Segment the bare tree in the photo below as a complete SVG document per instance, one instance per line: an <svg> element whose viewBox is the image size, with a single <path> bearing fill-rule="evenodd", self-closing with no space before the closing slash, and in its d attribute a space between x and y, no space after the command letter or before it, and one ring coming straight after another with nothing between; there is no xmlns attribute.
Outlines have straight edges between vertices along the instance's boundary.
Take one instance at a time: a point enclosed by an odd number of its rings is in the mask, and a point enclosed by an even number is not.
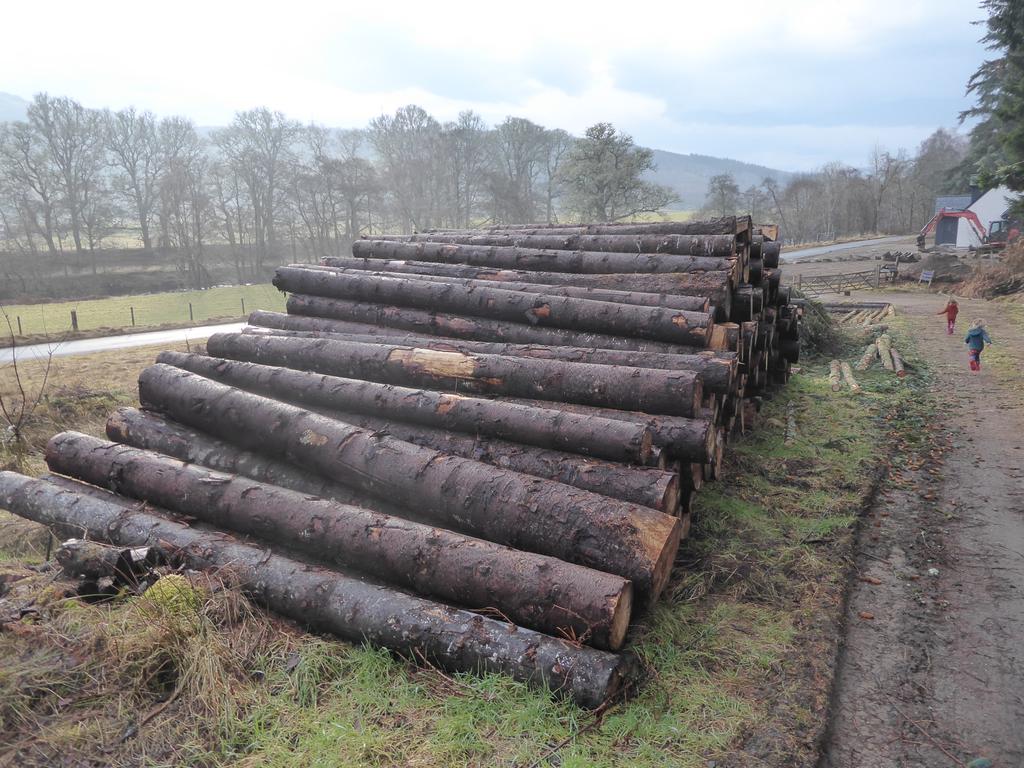
<svg viewBox="0 0 1024 768"><path fill-rule="evenodd" d="M114 113L108 112L104 114L105 132L105 144L114 165L119 172L115 181L119 192L133 209L141 234L144 250L149 251L152 247L150 228L158 179L165 165L157 130L157 120L151 112L136 112L134 106Z"/></svg>
<svg viewBox="0 0 1024 768"><path fill-rule="evenodd" d="M43 93L35 96L27 111L29 123L45 143L51 161L57 170L61 197L70 219L71 231L77 253L82 253L84 249L82 236L84 223L87 188L95 187L104 162L102 145L103 133L100 113L85 108L77 102L66 97L55 98Z"/></svg>
<svg viewBox="0 0 1024 768"><path fill-rule="evenodd" d="M58 251L58 223L59 219L58 192L59 179L45 142L29 123L22 122L0 125L0 173L6 198L13 204L27 239L29 249L34 251L33 235L38 235L42 238L49 253L54 256Z"/></svg>
<svg viewBox="0 0 1024 768"><path fill-rule="evenodd" d="M438 221L440 192L443 188L443 176L439 168L441 153L441 125L423 109L415 104L400 108L393 116L383 115L371 121L369 133L371 143L379 158L380 172L386 189L391 193L403 231L428 229Z"/></svg>

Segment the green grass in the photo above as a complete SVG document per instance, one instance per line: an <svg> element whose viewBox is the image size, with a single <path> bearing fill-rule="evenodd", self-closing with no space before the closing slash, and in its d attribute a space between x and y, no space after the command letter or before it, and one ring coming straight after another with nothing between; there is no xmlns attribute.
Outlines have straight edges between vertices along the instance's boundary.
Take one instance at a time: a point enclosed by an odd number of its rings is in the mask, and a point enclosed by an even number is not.
<svg viewBox="0 0 1024 768"><path fill-rule="evenodd" d="M164 622L140 621L137 599L86 607L72 600L46 601L25 634L0 634L0 663L0 701L9 701L8 724L22 738L34 739L40 756L92 753L99 762L222 766L562 766L703 768L710 759L735 764L812 764L825 712L835 634L853 539L852 527L883 457L877 448L892 429L923 433L926 404L916 375L903 382L881 369L859 375L865 394L832 393L827 382L827 361L812 361L765 405L756 433L730 444L727 478L700 491L693 531L680 554L670 587L651 613L639 616L629 639L650 672L635 699L611 708L602 718L502 676L450 675L409 663L381 650L298 633L256 614L204 607L202 620L173 643L152 633ZM117 741L138 715L158 705L169 692L144 685L139 665L150 657L167 658L179 677L204 673L205 685L194 681L170 710L122 744ZM790 446L783 443L786 404L795 403L799 436ZM131 386L103 380L99 386L130 392ZM96 755L97 745L115 744L115 753ZM914 350L899 339L909 359Z"/></svg>
<svg viewBox="0 0 1024 768"><path fill-rule="evenodd" d="M7 315L17 335L19 317L21 321L21 336L49 335L57 337L71 330L71 310L77 313L79 331L131 328L131 310L133 306L136 327L197 324L216 319L240 318L255 309L284 310L285 296L270 284L217 287L204 290L145 294L85 300L23 305L1 305L0 309ZM190 302L192 306L192 318L189 313ZM8 334L4 326L1 334ZM1 316L0 323L6 324Z"/></svg>

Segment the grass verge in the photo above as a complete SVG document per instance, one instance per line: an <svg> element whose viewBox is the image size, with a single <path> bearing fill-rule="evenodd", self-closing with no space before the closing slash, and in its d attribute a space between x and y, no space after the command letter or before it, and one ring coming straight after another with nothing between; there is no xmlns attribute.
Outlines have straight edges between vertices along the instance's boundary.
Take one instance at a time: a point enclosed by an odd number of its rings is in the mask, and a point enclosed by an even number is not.
<svg viewBox="0 0 1024 768"><path fill-rule="evenodd" d="M132 327L132 308L134 312L134 328L179 327L216 320L241 318L256 309L284 311L285 296L270 284L217 287L199 291L186 291L122 296L99 299L34 304L4 305L0 308L10 322L18 343L25 343L21 337L60 338L71 331L71 312L76 311L79 330L83 332L106 330L114 331ZM9 336L5 319L0 315L0 337Z"/></svg>
<svg viewBox="0 0 1024 768"><path fill-rule="evenodd" d="M447 675L377 650L305 634L248 606L231 591L205 583L186 624L135 598L92 607L65 598L53 573L14 565L25 551L14 541L0 540L16 579L0 599L0 727L10 746L0 756L22 765L48 765L59 755L111 764L285 766L653 766L814 765L825 720L856 522L884 456L900 405L916 401L915 387L881 370L861 375L864 395L830 392L825 361L811 361L764 409L757 431L731 445L727 479L700 493L696 521L663 599L631 632L631 644L648 665L649 675L637 697L598 716L499 676ZM61 386L93 386L112 398L101 407L39 416L38 434L66 427L99 434L108 408L134 399L134 374L152 358L152 350L61 360ZM795 405L799 433L789 445L783 440L788 402ZM23 461L31 471L41 468L35 441ZM27 615L13 610L30 603Z"/></svg>

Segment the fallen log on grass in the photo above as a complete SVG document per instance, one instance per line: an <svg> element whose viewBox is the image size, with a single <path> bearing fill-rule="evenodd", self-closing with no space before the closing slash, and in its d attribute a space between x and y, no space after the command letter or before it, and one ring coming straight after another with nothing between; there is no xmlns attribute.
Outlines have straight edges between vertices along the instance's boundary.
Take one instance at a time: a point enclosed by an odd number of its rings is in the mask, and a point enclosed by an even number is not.
<svg viewBox="0 0 1024 768"><path fill-rule="evenodd" d="M884 333L876 339L876 345L883 367L894 372L895 368L891 353L891 341L889 335Z"/></svg>
<svg viewBox="0 0 1024 768"><path fill-rule="evenodd" d="M0 506L19 516L72 535L97 539L127 547L158 545L172 550L194 570L218 569L255 601L303 624L357 643L367 641L409 655L417 654L449 671L498 672L570 697L583 706L596 708L615 696L635 674L635 663L628 655L618 655L557 640L546 635L361 580L337 571L313 566L277 555L266 549L242 543L227 535L194 528L159 516L133 510L49 483L9 472L0 472Z"/></svg>
<svg viewBox="0 0 1024 768"><path fill-rule="evenodd" d="M316 296L326 302L337 299L442 311L453 314L547 327L641 338L689 346L705 346L713 323L709 313L688 311L509 290L497 286L471 287L455 283L435 282L400 276L391 277L360 273L343 273L320 269L280 267L274 279L275 286L295 294Z"/></svg>
<svg viewBox="0 0 1024 768"><path fill-rule="evenodd" d="M852 392L856 394L861 392L861 388L855 378L851 366L845 361L841 363L841 367L843 378Z"/></svg>
<svg viewBox="0 0 1024 768"><path fill-rule="evenodd" d="M178 421L240 446L278 456L367 493L417 511L447 527L522 550L545 554L632 579L638 597L655 599L667 581L679 541L679 520L663 513L557 483L441 453L336 421L271 399L251 394L167 365L157 364L142 371L139 380L140 401Z"/></svg>
<svg viewBox="0 0 1024 768"><path fill-rule="evenodd" d="M829 381L832 392L839 392L842 388L841 365L839 360L832 360L830 363Z"/></svg>
<svg viewBox="0 0 1024 768"><path fill-rule="evenodd" d="M45 455L50 470L201 520L207 523L301 551L325 565L354 570L393 585L473 609L495 608L511 622L560 637L570 637L602 648L619 649L628 628L633 592L628 580L549 557L521 551L449 531L354 506L346 505L196 466L167 456L67 431L52 437Z"/></svg>
<svg viewBox="0 0 1024 768"><path fill-rule="evenodd" d="M878 349L876 343L873 341L867 345L861 357L856 366L857 370L864 371L868 369L878 357Z"/></svg>
<svg viewBox="0 0 1024 768"><path fill-rule="evenodd" d="M207 342L208 353L219 357L398 385L414 385L480 394L501 394L549 401L574 402L609 408L691 417L700 415L702 388L700 374L692 371L672 371L475 354L470 355L385 344L366 344L325 339L305 339L225 333L212 335Z"/></svg>
<svg viewBox="0 0 1024 768"><path fill-rule="evenodd" d="M896 348L890 347L890 352L892 363L892 369L899 378L904 378L906 374L902 357Z"/></svg>
<svg viewBox="0 0 1024 768"><path fill-rule="evenodd" d="M68 577L83 577L94 580L111 577L115 583L134 584L142 574L163 562L164 558L158 547L146 547L132 548L116 547L99 542L73 538L63 542L55 553L55 558Z"/></svg>
<svg viewBox="0 0 1024 768"><path fill-rule="evenodd" d="M351 330L325 331L309 331L259 327L242 329L244 335L281 335L299 338L324 338L362 343L383 343L465 354L485 354L631 367L653 368L667 370L691 370L701 374L704 391L725 394L735 391L738 372L738 355L734 352L720 352L690 348L686 354L675 354L587 348L486 342L409 334L395 330L357 324L346 324ZM291 318L282 314L283 318L302 321L307 318ZM281 325L292 325L286 321Z"/></svg>

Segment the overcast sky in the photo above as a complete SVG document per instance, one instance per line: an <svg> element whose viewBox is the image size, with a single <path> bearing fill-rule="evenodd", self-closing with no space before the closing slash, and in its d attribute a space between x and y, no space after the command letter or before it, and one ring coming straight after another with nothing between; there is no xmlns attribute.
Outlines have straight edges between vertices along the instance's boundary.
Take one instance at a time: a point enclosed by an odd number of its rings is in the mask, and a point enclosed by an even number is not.
<svg viewBox="0 0 1024 768"><path fill-rule="evenodd" d="M973 21L983 16L974 0L709 0L656 3L617 3L516 0L510 3L376 0L359 4L303 0L233 3L210 0L27 2L6 3L2 16L7 33L0 48L0 89L26 98L39 91L72 96L88 106L119 108L132 104L163 115L183 113L202 125L225 125L234 111L264 104L297 119L344 127L363 126L370 118L408 103L418 103L440 119L453 119L461 109L474 109L493 123L511 114L577 133L596 121L611 121L644 145L677 152L724 156L789 170L808 170L834 159L863 166L873 144L912 149L937 126L955 126L957 113L967 105L963 85L984 56Z"/></svg>

